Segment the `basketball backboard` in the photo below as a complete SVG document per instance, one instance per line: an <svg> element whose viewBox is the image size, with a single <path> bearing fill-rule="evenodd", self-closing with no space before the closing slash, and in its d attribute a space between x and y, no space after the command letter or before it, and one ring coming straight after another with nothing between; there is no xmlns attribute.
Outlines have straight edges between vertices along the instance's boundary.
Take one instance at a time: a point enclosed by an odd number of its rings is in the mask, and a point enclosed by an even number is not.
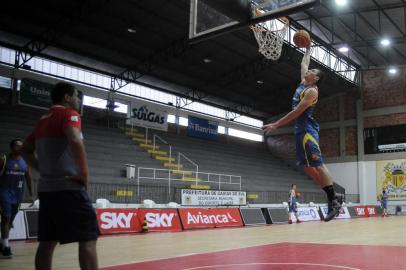
<svg viewBox="0 0 406 270"><path fill-rule="evenodd" d="M190 11L189 39L192 43L211 38L246 26L295 13L296 12L307 9L319 3L321 0L191 0Z"/></svg>

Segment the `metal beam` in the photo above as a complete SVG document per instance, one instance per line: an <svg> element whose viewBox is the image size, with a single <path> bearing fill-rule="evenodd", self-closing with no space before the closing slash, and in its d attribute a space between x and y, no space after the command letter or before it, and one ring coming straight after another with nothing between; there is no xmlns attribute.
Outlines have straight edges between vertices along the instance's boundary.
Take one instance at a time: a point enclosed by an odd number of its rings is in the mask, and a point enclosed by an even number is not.
<svg viewBox="0 0 406 270"><path fill-rule="evenodd" d="M123 87L131 82L136 82L140 78L146 74L150 73L154 70L160 66L156 63L159 63L170 58L175 58L181 55L190 48L187 38L183 38L173 42L168 46L164 49L159 51L148 58L144 60L139 62L132 67L126 69L120 73L112 77L111 82L111 90L116 91Z"/></svg>
<svg viewBox="0 0 406 270"><path fill-rule="evenodd" d="M15 67L20 68L24 66L29 60L36 56L40 53L51 44L60 38L68 31L79 24L83 19L87 18L91 15L103 8L109 0L91 0L89 1L83 1L80 6L68 12L69 16L64 17L58 22L51 27L40 34L37 38L33 39L27 43L16 52L15 61Z"/></svg>
<svg viewBox="0 0 406 270"><path fill-rule="evenodd" d="M405 7L406 3L402 0L402 3L384 4L380 4L379 6L356 9L352 9L351 11L337 11L335 14L331 15L323 16L319 16L316 18L320 19L324 19L332 17L337 17L345 15L353 15L357 13L363 13L377 11L389 10L396 9L400 9ZM300 18L294 20L298 22L305 20L307 20L310 18L306 17L308 18Z"/></svg>

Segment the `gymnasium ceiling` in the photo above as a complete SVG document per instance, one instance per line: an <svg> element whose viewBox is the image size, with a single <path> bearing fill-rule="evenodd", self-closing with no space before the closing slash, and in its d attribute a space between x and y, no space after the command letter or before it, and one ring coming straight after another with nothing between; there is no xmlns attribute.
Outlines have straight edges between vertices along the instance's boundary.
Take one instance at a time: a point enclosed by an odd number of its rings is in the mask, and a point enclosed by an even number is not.
<svg viewBox="0 0 406 270"><path fill-rule="evenodd" d="M112 75L117 85L123 82L122 78L148 85L160 90L172 93L262 119L289 111L292 93L299 81L301 54L292 47L285 45L283 54L277 62L266 60L257 51L257 44L250 30L246 28L192 45L188 41L189 13L189 0L90 0L28 1L3 1L0 11L0 45L18 50L30 52L34 55L56 60ZM360 69L383 68L393 65L406 65L406 31L405 22L406 4L404 0L348 0L348 5L338 9L333 0L326 0L316 7L290 16L296 27L305 27L330 49L344 58L349 57ZM321 88L321 98L345 92L358 93L358 87L329 71L327 78ZM384 48L379 43L382 36L390 37L392 46ZM335 49L347 44L349 51L343 54ZM128 28L134 29L136 33L129 33ZM203 59L210 59L211 63L205 63ZM315 62L310 67L320 67Z"/></svg>

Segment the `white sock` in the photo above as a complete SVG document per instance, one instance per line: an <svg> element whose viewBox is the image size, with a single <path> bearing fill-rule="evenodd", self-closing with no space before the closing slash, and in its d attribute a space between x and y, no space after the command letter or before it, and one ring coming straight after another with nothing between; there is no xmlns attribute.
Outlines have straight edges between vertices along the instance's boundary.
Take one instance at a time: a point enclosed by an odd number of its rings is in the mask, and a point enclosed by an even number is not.
<svg viewBox="0 0 406 270"><path fill-rule="evenodd" d="M2 243L3 247L9 247L9 239L8 238L6 239L2 239Z"/></svg>

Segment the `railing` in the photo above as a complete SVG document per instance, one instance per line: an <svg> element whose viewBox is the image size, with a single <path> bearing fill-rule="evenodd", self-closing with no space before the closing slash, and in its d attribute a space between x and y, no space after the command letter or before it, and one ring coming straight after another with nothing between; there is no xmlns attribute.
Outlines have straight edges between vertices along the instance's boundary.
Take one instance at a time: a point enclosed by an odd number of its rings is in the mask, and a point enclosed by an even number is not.
<svg viewBox="0 0 406 270"><path fill-rule="evenodd" d="M157 149L156 148L156 142L157 140L161 141L161 142L169 147L169 161L171 164L172 160L172 146L167 142L159 136L155 134L153 136L153 150Z"/></svg>
<svg viewBox="0 0 406 270"><path fill-rule="evenodd" d="M178 170L180 170L180 165L181 157L183 157L185 159L194 166L195 166L196 170L195 169L196 180L196 184L197 186L198 179L198 175L199 171L198 164L197 164L183 154L184 153L178 152Z"/></svg>
<svg viewBox="0 0 406 270"><path fill-rule="evenodd" d="M184 182L184 180L172 177L171 174L174 169L164 169L152 168L138 167L137 176L137 187L138 185L137 191L139 194L140 180L150 180L152 181L157 180L161 180L168 181L168 193L172 192L171 191L171 185L173 181ZM196 173L196 179L195 183L201 182L202 183L213 183L218 185L219 191L223 185L238 185L240 191L242 186L242 180L241 176L222 174L204 172ZM184 171L182 175L184 176L186 172L194 173L194 171ZM203 179L199 179L198 176L207 176Z"/></svg>

